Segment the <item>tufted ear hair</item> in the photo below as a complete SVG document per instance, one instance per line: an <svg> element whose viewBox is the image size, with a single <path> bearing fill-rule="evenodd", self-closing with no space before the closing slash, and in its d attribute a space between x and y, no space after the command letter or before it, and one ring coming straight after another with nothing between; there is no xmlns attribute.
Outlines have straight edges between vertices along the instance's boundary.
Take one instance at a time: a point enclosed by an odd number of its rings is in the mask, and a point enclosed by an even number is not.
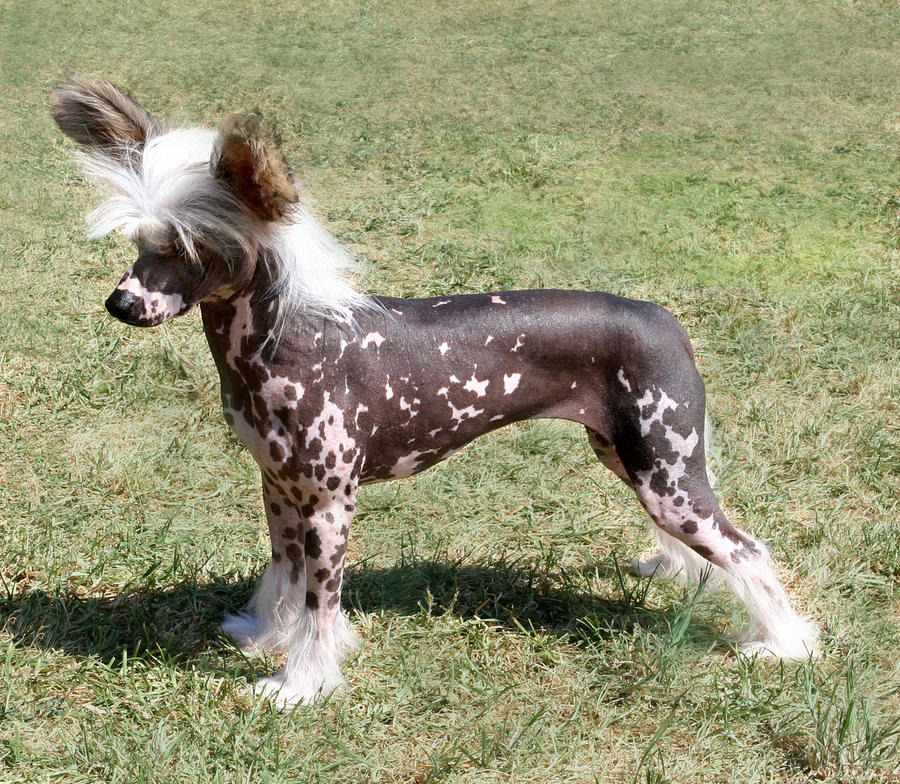
<svg viewBox="0 0 900 784"><path fill-rule="evenodd" d="M68 74L67 81L55 89L52 95L52 108L54 117L62 132L91 152L101 152L116 158L142 147L150 136L158 132L159 128L148 112L122 90L108 82L89 79L76 74Z"/></svg>
<svg viewBox="0 0 900 784"><path fill-rule="evenodd" d="M299 198L289 167L280 150L275 137L257 115L234 115L221 121L210 164L213 175L228 186L256 218L267 221L276 221L286 216Z"/></svg>

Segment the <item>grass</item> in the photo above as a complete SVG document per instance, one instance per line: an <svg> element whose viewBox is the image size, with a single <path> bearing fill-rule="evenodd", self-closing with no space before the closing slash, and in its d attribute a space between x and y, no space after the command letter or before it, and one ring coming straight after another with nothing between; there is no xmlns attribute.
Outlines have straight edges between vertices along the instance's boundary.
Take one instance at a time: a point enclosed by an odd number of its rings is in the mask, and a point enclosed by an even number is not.
<svg viewBox="0 0 900 784"><path fill-rule="evenodd" d="M900 515L900 382L898 6L892 2L497 3L310 2L13 2L2 4L0 126L0 502L0 778L5 782L712 782L883 782L900 777ZM743 619L727 596L623 576L623 563L648 544L638 504L594 461L580 432L562 423L534 422L493 434L425 475L365 491L352 541L345 603L365 644L346 669L350 689L322 706L285 715L247 697L245 685L276 664L242 656L216 635L222 612L243 605L268 555L256 469L220 420L216 381L196 316L148 333L111 322L100 305L131 259L122 241L84 242L81 219L93 201L47 111L47 93L65 66L119 81L161 117L211 122L225 112L257 109L274 121L320 216L367 263L363 283L385 294L418 295L530 286L589 287L659 301L677 313L693 336L718 432L720 495L730 515L769 543L794 598L823 628L825 658L814 665L784 666L735 658L724 633Z"/></svg>

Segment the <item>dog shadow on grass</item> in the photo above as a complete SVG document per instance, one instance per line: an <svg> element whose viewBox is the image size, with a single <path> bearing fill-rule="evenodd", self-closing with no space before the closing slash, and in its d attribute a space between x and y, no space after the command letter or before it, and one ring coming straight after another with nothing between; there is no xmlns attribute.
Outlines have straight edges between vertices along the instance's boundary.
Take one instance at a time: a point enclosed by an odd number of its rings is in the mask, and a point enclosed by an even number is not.
<svg viewBox="0 0 900 784"><path fill-rule="evenodd" d="M576 644L594 644L636 628L665 638L680 628L681 644L703 649L722 644L720 632L694 614L687 626L683 622L690 603L656 610L645 604L648 582L627 577L612 563L589 566L573 573L549 572L533 562L504 561L471 563L416 559L388 567L350 566L345 574L344 605L351 612L409 615L450 613L460 618L482 618L515 634L529 634L533 630L564 637ZM12 591L0 596L0 627L20 645L60 650L73 657L95 657L106 661L146 659L184 666L252 673L254 664L235 662L232 648L219 636L218 628L224 613L244 608L251 595L256 578L225 576L203 582L183 582L170 587L139 588L108 597L82 596L76 592L53 594L40 590ZM590 589L590 575L609 578L618 586L612 596Z"/></svg>

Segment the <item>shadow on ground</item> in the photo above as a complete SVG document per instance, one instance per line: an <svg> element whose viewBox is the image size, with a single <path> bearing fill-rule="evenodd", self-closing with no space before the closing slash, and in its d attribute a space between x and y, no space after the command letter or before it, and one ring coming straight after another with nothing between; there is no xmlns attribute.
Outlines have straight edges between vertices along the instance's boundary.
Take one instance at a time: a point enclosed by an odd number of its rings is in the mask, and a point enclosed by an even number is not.
<svg viewBox="0 0 900 784"><path fill-rule="evenodd" d="M645 607L647 583L624 576L610 563L591 566L570 575L543 571L533 562L456 563L434 560L415 560L382 569L359 564L347 570L343 601L348 610L405 615L450 613L458 617L488 619L516 634L532 628L570 638L573 642L596 642L639 626L647 632L667 635L684 609L678 606L660 610ZM252 592L255 578L226 576L202 583L186 582L165 588L139 589L110 597L79 596L75 593L53 594L38 590L9 593L0 599L0 626L21 645L61 650L72 656L117 659L126 654L130 660L145 658L195 666L216 650L226 654L229 648L216 644L223 613L244 607ZM721 636L714 627L694 616L685 643L706 649ZM588 589L586 573L617 577L617 597L599 595Z"/></svg>

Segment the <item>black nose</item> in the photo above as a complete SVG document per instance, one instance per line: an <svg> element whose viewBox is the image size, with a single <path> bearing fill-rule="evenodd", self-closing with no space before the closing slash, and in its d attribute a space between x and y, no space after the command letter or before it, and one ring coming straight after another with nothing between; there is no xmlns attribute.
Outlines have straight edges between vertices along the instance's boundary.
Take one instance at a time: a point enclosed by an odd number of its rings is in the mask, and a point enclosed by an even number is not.
<svg viewBox="0 0 900 784"><path fill-rule="evenodd" d="M137 298L135 295L130 292L120 289L116 289L105 302L105 307L111 315L121 320L125 320L131 317Z"/></svg>

